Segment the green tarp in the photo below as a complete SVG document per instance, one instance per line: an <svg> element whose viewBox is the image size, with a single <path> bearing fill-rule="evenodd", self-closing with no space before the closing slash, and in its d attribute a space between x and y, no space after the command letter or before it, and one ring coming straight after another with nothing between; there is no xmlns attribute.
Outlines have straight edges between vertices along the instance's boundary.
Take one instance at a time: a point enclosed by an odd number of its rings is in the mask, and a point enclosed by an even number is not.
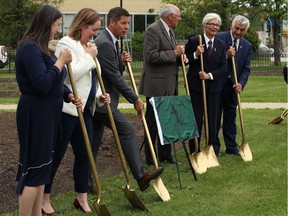
<svg viewBox="0 0 288 216"><path fill-rule="evenodd" d="M170 144L179 141L184 141L195 137L199 137L198 131L190 98L190 96L183 95L185 96L170 96L154 97L150 98L149 102L151 103L153 107L157 125L159 138L162 145L166 144Z"/></svg>

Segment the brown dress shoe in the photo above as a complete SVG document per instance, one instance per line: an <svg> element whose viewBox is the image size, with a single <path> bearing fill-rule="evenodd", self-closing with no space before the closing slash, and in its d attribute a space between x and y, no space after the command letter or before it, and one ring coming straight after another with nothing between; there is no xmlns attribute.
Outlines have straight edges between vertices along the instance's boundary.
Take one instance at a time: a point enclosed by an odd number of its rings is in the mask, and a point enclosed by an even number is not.
<svg viewBox="0 0 288 216"><path fill-rule="evenodd" d="M163 172L164 168L162 167L157 167L159 168L151 172L146 172L142 178L137 181L138 183L138 185L141 191L142 191L146 190L149 186L150 185L150 181L151 181L155 179Z"/></svg>

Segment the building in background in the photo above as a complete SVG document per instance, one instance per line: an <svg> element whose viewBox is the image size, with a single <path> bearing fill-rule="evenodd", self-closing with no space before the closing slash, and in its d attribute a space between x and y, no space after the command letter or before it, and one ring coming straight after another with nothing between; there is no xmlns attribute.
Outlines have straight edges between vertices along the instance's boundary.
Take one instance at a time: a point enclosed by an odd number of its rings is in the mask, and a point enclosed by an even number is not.
<svg viewBox="0 0 288 216"><path fill-rule="evenodd" d="M149 24L153 23L157 17L161 7L164 4L159 0L122 0L122 4L123 8L127 9L131 15L131 19L129 31L127 37L131 36L134 32L141 32L145 31ZM63 18L62 31L63 35L66 35L69 26L75 14L81 9L85 7L92 8L101 14L103 18L100 31L107 26L107 15L109 10L114 7L120 6L121 0L105 0L107 1L99 0L65 0L61 5L60 3L59 9L63 14Z"/></svg>
<svg viewBox="0 0 288 216"><path fill-rule="evenodd" d="M258 32L258 36L262 44L263 44L269 47L273 47L273 36L274 32L273 31L274 21L270 19L267 20L267 21L260 26L259 27ZM278 26L279 30L279 36L278 34L279 40L279 48L281 52L288 53L288 20L283 20L281 25Z"/></svg>

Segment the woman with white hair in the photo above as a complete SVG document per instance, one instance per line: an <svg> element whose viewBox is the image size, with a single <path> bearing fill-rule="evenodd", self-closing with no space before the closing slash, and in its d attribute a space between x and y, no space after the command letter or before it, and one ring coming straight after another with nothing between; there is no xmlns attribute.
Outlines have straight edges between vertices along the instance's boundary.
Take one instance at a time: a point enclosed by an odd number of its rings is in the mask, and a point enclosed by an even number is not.
<svg viewBox="0 0 288 216"><path fill-rule="evenodd" d="M226 69L226 54L225 45L221 40L214 38L221 25L221 19L219 15L215 13L209 13L203 18L202 23L204 32L201 36L202 40L202 44L199 44L199 37L197 36L191 37L185 47L185 53L189 61L189 69L187 75L188 84L194 113L199 133L198 143L200 142L204 111L202 91L202 80L205 80L207 109L208 115L209 135L208 139L209 141L208 145L213 145L216 137L216 122L221 89L222 85L221 81ZM195 151L194 141L190 139L189 144L190 154ZM203 54L204 69L202 72L201 67L200 54Z"/></svg>

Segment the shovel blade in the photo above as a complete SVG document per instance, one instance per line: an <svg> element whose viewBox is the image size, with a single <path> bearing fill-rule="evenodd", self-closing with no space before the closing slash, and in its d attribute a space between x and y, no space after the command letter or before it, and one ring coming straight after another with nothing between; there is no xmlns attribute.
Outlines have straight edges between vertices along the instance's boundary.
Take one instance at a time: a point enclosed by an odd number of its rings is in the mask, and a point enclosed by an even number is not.
<svg viewBox="0 0 288 216"><path fill-rule="evenodd" d="M220 165L217 158L212 145L206 145L208 144L204 145L203 149L202 150L206 158L207 162L207 168L215 167L220 166Z"/></svg>
<svg viewBox="0 0 288 216"><path fill-rule="evenodd" d="M196 173L201 174L206 172L207 170L207 165L205 156L202 152L196 153L195 152L191 154L190 153L189 157L194 170L195 170Z"/></svg>
<svg viewBox="0 0 288 216"><path fill-rule="evenodd" d="M245 162L252 161L252 153L248 144L249 143L244 143L246 144L242 144L238 145L239 151L240 154L242 158Z"/></svg>
<svg viewBox="0 0 288 216"><path fill-rule="evenodd" d="M278 117L274 119L269 122L268 124L277 124L281 123L284 119L285 118L279 117Z"/></svg>
<svg viewBox="0 0 288 216"><path fill-rule="evenodd" d="M149 211L144 204L140 199L135 192L136 191L131 189L126 185L125 189L124 187L123 190L123 191L125 195L128 200L132 205L132 206L143 210L144 211Z"/></svg>
<svg viewBox="0 0 288 216"><path fill-rule="evenodd" d="M107 208L105 204L99 204L99 202L95 202L94 205L94 207L96 211L99 216L111 216L111 215Z"/></svg>
<svg viewBox="0 0 288 216"><path fill-rule="evenodd" d="M170 199L170 195L161 178L160 177L156 178L156 179L152 181L152 184L155 190L158 194L162 200L163 201L169 201Z"/></svg>

